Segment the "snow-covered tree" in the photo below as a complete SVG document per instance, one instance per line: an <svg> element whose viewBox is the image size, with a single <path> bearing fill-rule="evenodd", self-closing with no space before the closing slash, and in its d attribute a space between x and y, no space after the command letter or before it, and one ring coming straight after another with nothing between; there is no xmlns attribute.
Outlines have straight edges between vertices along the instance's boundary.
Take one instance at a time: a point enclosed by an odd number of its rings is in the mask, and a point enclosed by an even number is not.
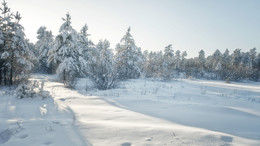
<svg viewBox="0 0 260 146"><path fill-rule="evenodd" d="M250 52L245 52L247 53L242 53L241 62L243 65L251 70L253 69L253 65L251 64L253 64L251 59Z"/></svg>
<svg viewBox="0 0 260 146"><path fill-rule="evenodd" d="M187 53L185 50L183 53L182 51L181 58L181 70L184 71L186 70L186 66L187 58L186 60L187 54Z"/></svg>
<svg viewBox="0 0 260 146"><path fill-rule="evenodd" d="M174 61L175 67L175 69L179 71L181 67L181 60L182 62L181 57L181 53L178 49L175 53Z"/></svg>
<svg viewBox="0 0 260 146"><path fill-rule="evenodd" d="M233 66L238 66L241 62L241 49L237 49L233 52L232 57L232 62L231 62Z"/></svg>
<svg viewBox="0 0 260 146"><path fill-rule="evenodd" d="M97 45L96 44L96 49L98 53L95 61L91 66L89 72L89 76L92 81L93 82L95 87L101 90L104 90L113 88L117 85L118 81L117 75L115 70L114 68L113 57L113 53L111 49L110 48L110 43L106 40L102 41L101 39Z"/></svg>
<svg viewBox="0 0 260 146"><path fill-rule="evenodd" d="M255 68L256 68L256 59L257 55L256 48L252 48L254 49L250 49L250 54L249 52L251 63L252 61L252 67Z"/></svg>
<svg viewBox="0 0 260 146"><path fill-rule="evenodd" d="M216 66L215 69L217 71L221 71L222 70L222 66L220 61Z"/></svg>
<svg viewBox="0 0 260 146"><path fill-rule="evenodd" d="M213 54L213 63L212 61L213 65L212 64L213 68L216 68L217 66L220 62L222 58L222 53L217 49Z"/></svg>
<svg viewBox="0 0 260 146"><path fill-rule="evenodd" d="M242 56L241 68L242 68L240 73L242 78L246 79L250 79L252 76L254 72L253 65L253 63L251 59L250 52L246 52L245 54L243 51Z"/></svg>
<svg viewBox="0 0 260 146"><path fill-rule="evenodd" d="M260 54L259 52L256 58L256 65L257 63L256 67L259 71L260 69Z"/></svg>
<svg viewBox="0 0 260 146"><path fill-rule="evenodd" d="M11 30L12 26L11 27L13 18L14 19L13 15L10 10L10 9L5 1L6 0L4 0L2 4L1 13L0 26L1 24L1 39L0 44L1 42L1 48L0 52L1 56L0 55L1 73L1 82L0 80L1 84L3 80L4 85L8 85L8 77L9 79L8 72L9 72L8 70L10 67L10 55L9 53L11 49L10 48L12 32Z"/></svg>
<svg viewBox="0 0 260 146"><path fill-rule="evenodd" d="M88 28L87 24L85 24L80 31L79 36L78 45L80 49L78 50L82 51L80 53L86 62L86 67L85 65L84 71L87 76L90 75L90 67L94 64L95 64L98 53L93 42L90 40L89 40L88 36L91 35L87 33L88 29Z"/></svg>
<svg viewBox="0 0 260 146"><path fill-rule="evenodd" d="M2 25L3 27L3 22L4 21L0 20L0 24L1 22L0 27L1 25L0 30L0 85L2 84L4 76L4 72L5 64L4 66L5 62L5 61L6 60L1 57L4 52L5 48L4 50L4 39L5 41L3 29Z"/></svg>
<svg viewBox="0 0 260 146"><path fill-rule="evenodd" d="M70 87L71 89L74 85L76 76L77 77L81 77L85 75L84 74L83 68L85 67L86 61L85 61L80 53L81 51L78 45L78 35L76 31L72 28L71 23L71 17L69 13L68 14L67 12L66 17L61 19L65 22L61 25L59 32L60 34L56 36L55 41L53 47L50 51L49 53L48 64L53 63L57 65L56 73L57 73L60 79L64 84L66 87Z"/></svg>
<svg viewBox="0 0 260 146"><path fill-rule="evenodd" d="M11 56L10 65L10 85L12 85L12 81L14 81L18 78L18 82L25 80L29 78L29 73L32 69L33 68L33 64L31 61L35 59L35 57L33 53L31 51L26 40L25 35L23 31L24 30L23 26L19 24L19 22L21 18L20 14L17 12L15 16L14 15L15 21L13 24L13 35L11 39L12 40L10 56Z"/></svg>
<svg viewBox="0 0 260 146"><path fill-rule="evenodd" d="M175 64L174 66L174 52L172 48L172 47L171 43L170 45L166 46L164 50L163 58L162 69L162 78L163 76L164 80L169 80L172 76L173 78L172 74L174 69Z"/></svg>
<svg viewBox="0 0 260 146"><path fill-rule="evenodd" d="M37 52L38 60L38 68L37 70L44 73L52 73L52 64L48 65L48 53L52 46L53 42L53 36L51 31L47 31L46 27L43 26L39 28L37 32L38 36L37 37L38 41L36 43L35 48Z"/></svg>
<svg viewBox="0 0 260 146"><path fill-rule="evenodd" d="M231 56L229 55L229 51L230 50L226 49L222 56L221 63L221 70L219 70L219 75L221 79L226 80L230 80L230 77L231 73L230 75L231 60Z"/></svg>
<svg viewBox="0 0 260 146"><path fill-rule="evenodd" d="M260 78L260 53L258 53L258 54L255 60L256 60L256 64L257 76L258 81Z"/></svg>
<svg viewBox="0 0 260 146"><path fill-rule="evenodd" d="M160 52L151 52L148 54L144 69L145 75L147 77L160 77L162 74L162 66L163 58L163 54L160 50Z"/></svg>
<svg viewBox="0 0 260 146"><path fill-rule="evenodd" d="M198 64L200 69L204 69L205 67L206 58L205 60L205 54L204 50L200 50L198 60Z"/></svg>
<svg viewBox="0 0 260 146"><path fill-rule="evenodd" d="M205 63L204 73L205 72L204 78L206 74L207 77L205 78L209 78L214 79L219 77L220 79L221 69L220 71L221 66L221 62L220 62L222 57L222 53L217 49L214 53L206 58Z"/></svg>
<svg viewBox="0 0 260 146"><path fill-rule="evenodd" d="M209 71L209 72L213 70L214 72L215 67L212 65L216 65L214 63L214 57L215 56L211 55L206 58L205 59L205 63L204 68L205 66L204 71Z"/></svg>
<svg viewBox="0 0 260 146"><path fill-rule="evenodd" d="M236 80L234 81L241 80L242 78L243 62L242 63L241 49L236 49L231 56L232 60L231 58L231 66L232 64L231 70L232 68L231 80Z"/></svg>
<svg viewBox="0 0 260 146"><path fill-rule="evenodd" d="M153 52L148 53L147 49L144 54L145 58L146 57L145 61L144 68L145 77L152 77L154 72L150 71L153 69L153 60L154 56Z"/></svg>
<svg viewBox="0 0 260 146"><path fill-rule="evenodd" d="M117 44L116 48L115 63L116 69L120 80L130 79L134 78L138 78L141 74L143 60L142 55L141 49L135 45L135 42L131 34L130 33L130 27L129 27L126 33L121 40L119 44Z"/></svg>
<svg viewBox="0 0 260 146"><path fill-rule="evenodd" d="M25 35L23 31L24 30L23 26L19 23L21 19L21 17L19 13L14 14L10 12L10 8L8 7L6 2L5 1L1 4L4 6L0 9L2 12L2 14L0 22L2 33L1 35L3 36L0 42L1 48L1 81L4 80L4 84L7 85L11 85L20 83L22 81L27 80L29 76L29 72L30 72L33 66L34 65L30 62L35 58L33 53L29 50L27 39L26 41Z"/></svg>

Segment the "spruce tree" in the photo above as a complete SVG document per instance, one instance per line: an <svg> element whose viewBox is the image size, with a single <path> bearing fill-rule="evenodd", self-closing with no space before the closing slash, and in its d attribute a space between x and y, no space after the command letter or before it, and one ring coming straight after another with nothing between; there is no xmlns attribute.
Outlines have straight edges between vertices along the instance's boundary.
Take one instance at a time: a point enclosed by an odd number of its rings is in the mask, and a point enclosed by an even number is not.
<svg viewBox="0 0 260 146"><path fill-rule="evenodd" d="M119 44L117 44L116 48L115 63L116 69L120 80L132 79L140 77L142 68L142 64L143 62L141 49L135 45L135 42L131 34L130 33L130 27L129 27L126 33L121 40Z"/></svg>
<svg viewBox="0 0 260 146"><path fill-rule="evenodd" d="M179 71L180 71L181 61L181 53L178 49L175 53L174 61L175 67L176 70Z"/></svg>
<svg viewBox="0 0 260 146"><path fill-rule="evenodd" d="M78 35L76 31L72 28L71 23L71 17L69 13L67 13L65 18L61 18L64 22L61 26L59 32L60 34L56 36L55 41L53 47L50 51L49 53L48 64L53 63L57 65L56 73L58 74L59 78L64 84L66 87L73 88L75 84L75 79L78 77L83 77L84 73L83 68L85 67L86 61L85 61L80 53L81 51L78 45Z"/></svg>
<svg viewBox="0 0 260 146"><path fill-rule="evenodd" d="M23 81L27 80L30 72L33 67L32 60L35 59L34 55L30 50L28 42L26 39L23 26L19 23L21 19L21 15L17 12L16 14L11 13L10 8L8 7L6 2L5 1L2 3L3 7L1 9L3 15L1 20L0 23L2 31L2 35L3 37L0 42L1 46L1 81L3 80L5 85L9 85L18 84Z"/></svg>
<svg viewBox="0 0 260 146"><path fill-rule="evenodd" d="M88 29L88 28L87 24L85 24L80 31L79 36L78 45L80 53L86 62L84 70L84 72L88 77L90 74L91 67L94 63L95 65L95 60L96 60L98 52L97 54L94 43L90 40L89 40L88 36L91 35L87 33Z"/></svg>
<svg viewBox="0 0 260 146"><path fill-rule="evenodd" d="M35 48L37 52L38 60L38 71L44 73L52 73L52 64L48 65L48 53L51 48L53 44L53 36L51 31L47 31L47 28L43 26L39 28L37 32L38 36L37 37L38 41L36 43Z"/></svg>
<svg viewBox="0 0 260 146"><path fill-rule="evenodd" d="M198 64L200 69L204 70L205 66L206 59L205 58L205 54L204 50L200 50L199 55L199 56L198 60L199 58L198 62L199 60Z"/></svg>
<svg viewBox="0 0 260 146"><path fill-rule="evenodd" d="M164 50L163 58L162 69L162 76L164 80L168 80L173 77L173 73L172 75L175 66L174 61L174 52L172 48L172 47L171 43L170 45L166 46Z"/></svg>

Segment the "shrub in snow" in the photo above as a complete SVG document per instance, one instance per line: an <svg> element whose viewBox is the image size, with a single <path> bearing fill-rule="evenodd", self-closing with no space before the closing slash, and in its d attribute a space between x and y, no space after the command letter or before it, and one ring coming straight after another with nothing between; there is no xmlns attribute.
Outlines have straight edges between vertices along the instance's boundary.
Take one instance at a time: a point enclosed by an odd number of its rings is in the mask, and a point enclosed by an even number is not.
<svg viewBox="0 0 260 146"><path fill-rule="evenodd" d="M32 84L28 82L23 82L17 86L19 87L16 88L16 95L17 97L22 99L23 98L33 98L38 97L47 98L51 97L49 93L49 92L43 90L44 84L44 82L41 83L41 86L39 86L39 82L35 81L34 80L33 84Z"/></svg>
<svg viewBox="0 0 260 146"><path fill-rule="evenodd" d="M23 82L23 83L20 84L16 89L16 95L17 97L22 99L23 98L31 98L35 97L36 92L32 90L32 87L31 87L27 84Z"/></svg>
<svg viewBox="0 0 260 146"><path fill-rule="evenodd" d="M106 40L102 41L101 39L96 46L96 48L97 52L95 61L91 66L89 72L89 76L93 83L96 88L100 90L104 90L113 88L117 86L118 82L118 77L115 71L113 61L113 55L112 50L108 47L110 47L110 43Z"/></svg>
<svg viewBox="0 0 260 146"><path fill-rule="evenodd" d="M102 74L98 74L93 76L92 75L91 80L96 88L100 90L105 90L115 88L118 84L118 79L116 74L106 74L100 75Z"/></svg>
<svg viewBox="0 0 260 146"><path fill-rule="evenodd" d="M231 83L231 82L230 78L226 78L228 79L225 79L226 84L227 83Z"/></svg>

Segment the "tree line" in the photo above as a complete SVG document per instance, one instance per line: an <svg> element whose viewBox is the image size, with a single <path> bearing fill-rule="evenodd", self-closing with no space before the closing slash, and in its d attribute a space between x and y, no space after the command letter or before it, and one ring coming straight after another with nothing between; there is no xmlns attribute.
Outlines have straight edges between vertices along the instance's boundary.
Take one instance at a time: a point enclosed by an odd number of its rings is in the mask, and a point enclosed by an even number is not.
<svg viewBox="0 0 260 146"><path fill-rule="evenodd" d="M250 80L255 81L259 81L260 77L260 53L257 54L256 47L247 52L242 52L240 48L230 53L228 49L222 53L218 50L208 57L205 56L205 52L202 50L198 53L198 57L191 58L187 58L187 51L182 52L177 49L175 52L171 44L166 46L164 51L150 52L146 50L142 52L140 47L137 47L129 27L119 43L117 44L115 49L111 49L110 44L108 40L100 40L96 45L89 39L88 28L85 24L79 32L74 29L71 24L72 23L70 14L68 13L62 18L63 22L59 29L59 33L56 37L44 26L40 27L37 32L37 42L34 44L29 42L24 33L24 29L20 23L21 17L19 13L13 14L5 1L2 4L0 20L0 85L16 85L27 80L30 72L36 72L53 74L57 74L60 80L66 87L73 88L76 82L76 78L87 77L91 79L95 87L102 90L114 88L119 81L138 78L142 76L149 78L160 78L167 81L173 78L187 78L192 77L210 79L217 79L229 81Z"/></svg>

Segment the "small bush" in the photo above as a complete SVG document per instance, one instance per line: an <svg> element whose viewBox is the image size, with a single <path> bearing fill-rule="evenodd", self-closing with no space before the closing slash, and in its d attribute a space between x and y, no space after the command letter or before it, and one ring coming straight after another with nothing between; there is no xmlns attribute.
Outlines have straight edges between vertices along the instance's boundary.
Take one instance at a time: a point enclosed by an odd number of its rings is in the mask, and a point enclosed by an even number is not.
<svg viewBox="0 0 260 146"><path fill-rule="evenodd" d="M90 76L90 78L93 83L94 87L100 90L105 90L115 88L119 83L119 81L117 75L112 73L110 74L103 74L103 75L99 73L96 74L92 76Z"/></svg>
<svg viewBox="0 0 260 146"><path fill-rule="evenodd" d="M41 86L39 86L39 82L38 81L34 81L33 84L29 82L24 82L18 85L18 87L16 89L16 96L21 99L26 98L34 98L38 97L47 98L51 97L48 91L44 91L43 89L44 85L44 82L41 83Z"/></svg>

